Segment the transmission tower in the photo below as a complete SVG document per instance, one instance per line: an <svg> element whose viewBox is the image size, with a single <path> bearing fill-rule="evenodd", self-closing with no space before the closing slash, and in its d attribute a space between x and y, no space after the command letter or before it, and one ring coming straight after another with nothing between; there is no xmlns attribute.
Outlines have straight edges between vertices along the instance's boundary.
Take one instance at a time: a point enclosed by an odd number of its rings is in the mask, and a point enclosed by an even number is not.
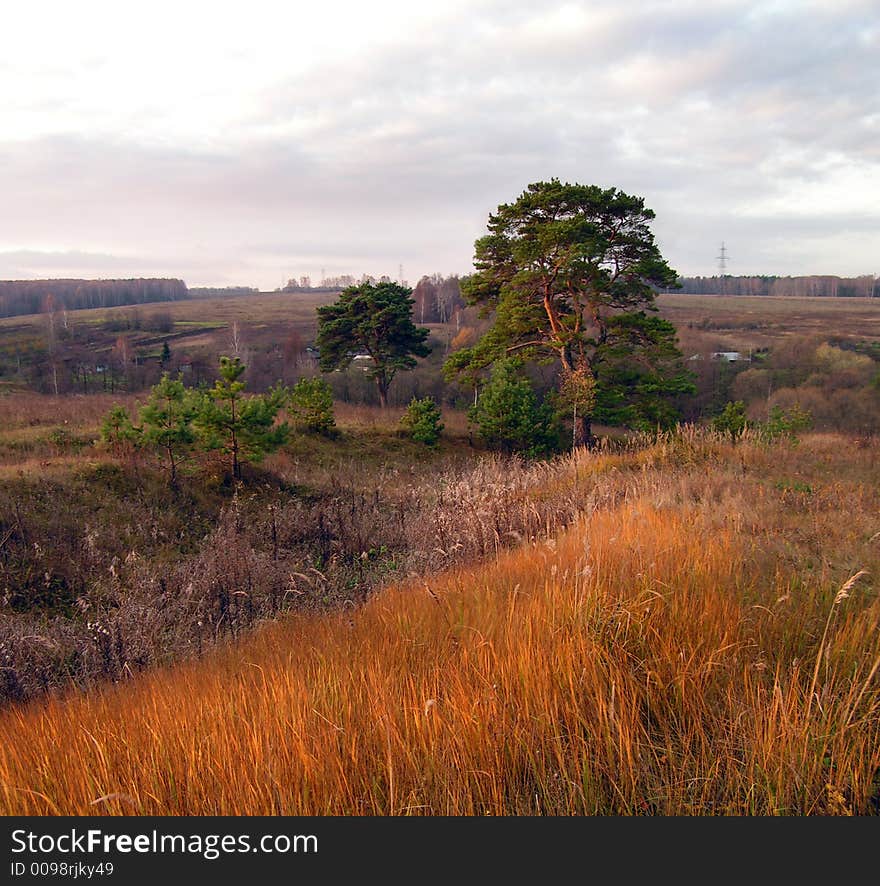
<svg viewBox="0 0 880 886"><path fill-rule="evenodd" d="M725 276L727 268L728 257L726 247L724 241L722 241L719 254L717 257L719 272L719 276Z"/></svg>

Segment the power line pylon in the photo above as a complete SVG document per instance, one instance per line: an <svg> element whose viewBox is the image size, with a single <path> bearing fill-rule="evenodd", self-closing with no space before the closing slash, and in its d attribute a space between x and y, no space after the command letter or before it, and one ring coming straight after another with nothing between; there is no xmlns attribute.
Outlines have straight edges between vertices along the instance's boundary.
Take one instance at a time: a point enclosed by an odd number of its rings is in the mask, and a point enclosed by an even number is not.
<svg viewBox="0 0 880 886"><path fill-rule="evenodd" d="M726 274L728 258L726 247L724 241L722 241L719 254L717 257L719 270L719 276L725 276Z"/></svg>

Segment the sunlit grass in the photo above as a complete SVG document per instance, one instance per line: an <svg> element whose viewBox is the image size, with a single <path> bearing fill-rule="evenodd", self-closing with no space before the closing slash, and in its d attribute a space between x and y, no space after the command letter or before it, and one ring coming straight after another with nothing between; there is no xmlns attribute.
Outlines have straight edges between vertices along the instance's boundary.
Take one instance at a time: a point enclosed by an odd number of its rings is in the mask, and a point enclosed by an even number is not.
<svg viewBox="0 0 880 886"><path fill-rule="evenodd" d="M880 604L866 575L847 583L829 580L833 563L807 582L753 530L760 501L738 513L716 514L674 473L663 490L663 476L637 483L619 504L583 517L559 537L499 554L493 561L386 588L363 607L328 616L292 616L197 662L154 672L122 686L8 710L0 718L0 811L6 814L787 814L870 813L880 764ZM718 480L719 501L729 510L737 497Z"/></svg>

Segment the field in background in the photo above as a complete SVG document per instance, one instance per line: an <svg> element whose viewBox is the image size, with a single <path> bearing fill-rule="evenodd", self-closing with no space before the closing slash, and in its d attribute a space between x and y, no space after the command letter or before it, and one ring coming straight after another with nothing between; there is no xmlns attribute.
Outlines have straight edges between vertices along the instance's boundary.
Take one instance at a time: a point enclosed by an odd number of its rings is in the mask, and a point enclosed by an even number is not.
<svg viewBox="0 0 880 886"><path fill-rule="evenodd" d="M280 380L289 385L302 376L317 374L317 353L312 349L317 325L316 307L336 300L338 292L293 292L165 302L140 305L21 316L0 319L0 393L29 390L58 394L133 393L155 384L163 371L182 373L187 384L213 383L219 356L236 354L248 367L245 378L251 390L264 390ZM392 404L403 406L414 396L441 395L440 367L459 324L428 324L433 352L415 373L402 373L391 391ZM339 400L370 403L375 392L358 367L329 376Z"/></svg>
<svg viewBox="0 0 880 886"><path fill-rule="evenodd" d="M769 342L780 334L826 333L831 325L838 334L880 338L880 299L849 298L765 297L703 295L667 293L658 295L657 302L663 315L677 326L695 326L722 331L747 331L756 334L756 342ZM138 312L144 320L159 314L169 314L175 323L183 325L205 324L224 328L235 322L250 325L285 323L306 331L314 328L316 307L334 301L338 293L304 291L292 293L269 292L252 295L209 299L195 299L130 306L82 310L68 313L69 323L98 327L109 317ZM0 318L0 337L7 332L26 331L36 334L46 319L44 314ZM428 324L439 327L444 324Z"/></svg>
<svg viewBox="0 0 880 886"><path fill-rule="evenodd" d="M314 322L315 307L333 301L337 294L324 292L318 293L299 292L295 293L262 293L253 295L207 299L193 299L109 308L99 308L68 312L69 322L98 326L109 316L137 312L145 319L160 314L169 314L175 322L182 324L208 322L222 326L230 325L234 321L245 323L261 323L282 322L307 325ZM45 314L35 314L0 319L0 331L21 327L36 329L45 319Z"/></svg>
<svg viewBox="0 0 880 886"><path fill-rule="evenodd" d="M715 350L748 352L772 347L788 336L834 336L855 341L880 341L880 299L852 298L762 297L673 294L658 295L657 302L662 315L676 326L685 351Z"/></svg>
<svg viewBox="0 0 880 886"><path fill-rule="evenodd" d="M854 435L872 435L880 432L880 299L836 298L757 297L664 294L657 299L662 314L675 324L687 367L695 374L697 395L682 401L682 413L688 421L704 421L720 414L728 402L743 401L750 420L768 421L773 409L808 412L816 429L844 431Z"/></svg>
<svg viewBox="0 0 880 886"><path fill-rule="evenodd" d="M470 508L482 501L510 526L546 501L562 506L524 530L514 551L496 548L487 561L421 574L334 616L293 616L190 664L164 669L97 691L9 709L0 716L0 810L5 814L871 814L880 806L880 601L877 594L880 475L877 443L854 447L841 437L813 436L796 446L747 440L736 445L692 432L616 454L584 455L526 469L498 463L448 486L458 517L444 524L446 551L477 542L487 518L469 519ZM449 484L440 473L433 488Z"/></svg>
<svg viewBox="0 0 880 886"><path fill-rule="evenodd" d="M289 344L293 333L297 349L312 343L316 327L316 307L334 301L337 293L291 293L263 293L245 296L190 300L68 312L64 321L74 340L99 362L108 362L121 333L131 338L132 352L140 350L145 361L157 361L164 341L171 347L176 366L196 357L215 362L217 355L230 352L232 325L237 324L241 347L257 353ZM771 348L787 336L833 335L854 341L880 342L880 300L844 298L753 297L665 294L657 297L661 314L676 325L685 354L716 350L748 352ZM0 319L0 361L6 365L7 385L12 383L13 367L34 358L47 347L46 314ZM429 324L436 348L444 350L464 326L480 325L472 308L454 323ZM157 318L166 318L172 325L163 331L149 329ZM138 328L127 328L135 317Z"/></svg>

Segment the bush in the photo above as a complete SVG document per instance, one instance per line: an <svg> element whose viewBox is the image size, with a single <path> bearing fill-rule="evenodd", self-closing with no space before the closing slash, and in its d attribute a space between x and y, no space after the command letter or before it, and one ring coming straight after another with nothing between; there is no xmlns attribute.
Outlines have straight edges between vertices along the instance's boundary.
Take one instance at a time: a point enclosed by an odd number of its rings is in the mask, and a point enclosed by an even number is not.
<svg viewBox="0 0 880 886"><path fill-rule="evenodd" d="M335 432L335 424L332 389L327 381L318 377L301 379L293 388L290 399L290 412L296 424L304 429L329 436Z"/></svg>
<svg viewBox="0 0 880 886"><path fill-rule="evenodd" d="M722 413L711 420L711 426L716 432L728 435L734 440L741 436L747 426L745 403L741 401L727 403Z"/></svg>
<svg viewBox="0 0 880 886"><path fill-rule="evenodd" d="M796 442L798 433L811 429L813 425L812 414L796 404L787 409L775 405L771 410L768 420L763 427L763 431L766 437L773 440L783 437Z"/></svg>
<svg viewBox="0 0 880 886"><path fill-rule="evenodd" d="M506 359L494 364L490 379L483 389L476 404L468 411L469 420L477 427L479 435L488 447L510 453L518 452L531 457L539 457L549 454L556 448L558 435L549 404L540 403L528 379L520 374L521 362L513 359Z"/></svg>
<svg viewBox="0 0 880 886"><path fill-rule="evenodd" d="M193 451L196 441L193 423L199 408L198 397L190 390L186 389L181 376L173 380L168 373L164 373L160 381L152 389L146 404L141 408L139 417L143 427L142 435L144 444L155 450L167 463L169 484L176 487L178 467Z"/></svg>
<svg viewBox="0 0 880 886"><path fill-rule="evenodd" d="M440 438L444 425L440 420L442 412L433 397L426 397L421 399L413 398L409 404L403 417L401 423L413 439L432 447L436 446Z"/></svg>
<svg viewBox="0 0 880 886"><path fill-rule="evenodd" d="M149 315L143 322L143 327L147 330L162 333L168 333L172 331L174 327L174 321L170 312L162 311Z"/></svg>
<svg viewBox="0 0 880 886"><path fill-rule="evenodd" d="M141 430L135 427L125 407L116 404L104 418L100 427L100 440L113 455L120 457L131 453L139 444L141 440Z"/></svg>
<svg viewBox="0 0 880 886"><path fill-rule="evenodd" d="M240 380L246 368L238 357L220 356L219 377L211 389L197 397L197 413L194 419L194 427L205 451L218 451L229 458L230 476L236 481L242 480L242 466L244 462L257 463L267 454L275 451L289 439L289 428L287 423L276 424L277 414L290 398L290 392L280 383L264 394L247 396L243 394L245 383Z"/></svg>

